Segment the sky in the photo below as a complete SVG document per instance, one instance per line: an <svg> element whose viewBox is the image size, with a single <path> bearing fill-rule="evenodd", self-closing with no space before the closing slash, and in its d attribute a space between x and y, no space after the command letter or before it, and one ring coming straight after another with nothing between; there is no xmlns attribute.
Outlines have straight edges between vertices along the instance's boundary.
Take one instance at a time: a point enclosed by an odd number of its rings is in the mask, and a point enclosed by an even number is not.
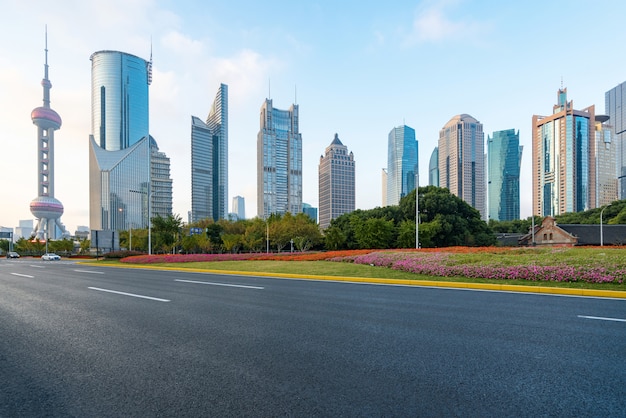
<svg viewBox="0 0 626 418"><path fill-rule="evenodd" d="M626 80L626 34L623 23L626 5L622 0L589 2L577 0L507 2L486 0L369 1L251 1L119 0L97 1L71 0L0 0L0 176L0 226L17 227L19 220L33 219L28 206L37 195L36 128L29 117L32 109L42 105L45 35L47 24L49 77L52 83L51 106L64 120L61 129L55 133L55 196L66 208L61 219L70 233L89 222L88 139L91 132L90 108L91 54L100 50L118 50L153 60L153 81L150 87L150 133L171 160L174 212L186 220L191 206L190 132L192 115L205 120L220 83L229 85L229 210L233 196L244 196L247 218L256 216L256 146L260 108L266 98L271 98L275 108L288 109L294 101L300 108L300 129L303 140L303 202L318 206L318 160L337 133L356 160L356 208L369 209L382 205L382 169L387 167L387 139L392 128L405 124L415 129L418 142L420 186L428 183L428 162L442 128L454 115L467 113L482 123L486 139L496 131L515 128L524 147L521 178L521 218L531 216L531 137L532 115L550 115L560 87L566 87L576 110L595 105L597 113L604 113L604 93Z"/></svg>

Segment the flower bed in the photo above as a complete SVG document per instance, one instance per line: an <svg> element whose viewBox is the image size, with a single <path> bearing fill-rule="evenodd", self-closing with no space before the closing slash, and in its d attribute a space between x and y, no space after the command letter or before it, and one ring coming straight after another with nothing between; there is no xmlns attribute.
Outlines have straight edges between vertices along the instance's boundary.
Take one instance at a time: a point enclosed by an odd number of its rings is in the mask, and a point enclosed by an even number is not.
<svg viewBox="0 0 626 418"><path fill-rule="evenodd" d="M344 261L375 266L381 266L412 273L443 277L459 277L478 278L498 280L517 280L567 282L605 283L623 284L626 277L626 269L622 266L609 265L597 266L539 265L532 264L528 265L502 266L487 264L454 264L447 252L429 253L374 252L366 255L342 257L336 257L328 261Z"/></svg>

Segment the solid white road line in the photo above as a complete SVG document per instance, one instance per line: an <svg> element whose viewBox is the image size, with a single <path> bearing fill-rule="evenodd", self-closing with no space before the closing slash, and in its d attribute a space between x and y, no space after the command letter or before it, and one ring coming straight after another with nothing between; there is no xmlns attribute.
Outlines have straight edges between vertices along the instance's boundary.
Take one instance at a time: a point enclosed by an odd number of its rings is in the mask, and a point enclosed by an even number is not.
<svg viewBox="0 0 626 418"><path fill-rule="evenodd" d="M128 296L146 299L163 302L170 302L170 300L153 297L142 295L135 294L118 291L112 290L93 287L88 287L88 289L105 292L111 293Z"/></svg>
<svg viewBox="0 0 626 418"><path fill-rule="evenodd" d="M186 283L201 284L218 286L233 287L242 288L255 289L262 290L265 288L264 287L241 285L232 284L218 283L213 282L197 281L189 280L175 279L175 281L180 282Z"/></svg>
<svg viewBox="0 0 626 418"><path fill-rule="evenodd" d="M77 272L93 274L104 274L104 272L97 271L81 270L75 269L72 271Z"/></svg>
<svg viewBox="0 0 626 418"><path fill-rule="evenodd" d="M38 268L45 268L44 266L38 265L29 265L29 267Z"/></svg>
<svg viewBox="0 0 626 418"><path fill-rule="evenodd" d="M626 319L614 318L602 317L590 316L578 315L579 318L589 319L600 320L608 321L621 322L626 322Z"/></svg>
<svg viewBox="0 0 626 418"><path fill-rule="evenodd" d="M11 273L11 274L16 276L30 278L34 278L34 276L23 274L15 273Z"/></svg>

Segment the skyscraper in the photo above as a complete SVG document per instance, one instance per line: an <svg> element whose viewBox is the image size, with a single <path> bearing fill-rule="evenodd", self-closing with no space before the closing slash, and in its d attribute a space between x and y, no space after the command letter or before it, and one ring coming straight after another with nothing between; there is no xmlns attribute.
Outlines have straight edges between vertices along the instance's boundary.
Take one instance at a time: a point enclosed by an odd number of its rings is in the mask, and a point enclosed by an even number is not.
<svg viewBox="0 0 626 418"><path fill-rule="evenodd" d="M484 169L484 141L483 126L478 120L467 114L455 115L440 131L438 144L439 160L439 186L446 188L451 192L479 211L482 218L486 220Z"/></svg>
<svg viewBox="0 0 626 418"><path fill-rule="evenodd" d="M403 125L392 129L388 136L388 155L387 178L387 198L386 205L398 205L401 199L416 187L416 175L418 172L418 142L415 137L415 132L413 128Z"/></svg>
<svg viewBox="0 0 626 418"><path fill-rule="evenodd" d="M514 129L498 131L493 133L493 137L488 137L487 144L487 177L488 199L488 220L507 221L520 219L520 185L519 187L521 160L523 147L519 145L519 132L516 133Z"/></svg>
<svg viewBox="0 0 626 418"><path fill-rule="evenodd" d="M90 229L95 230L125 230L131 228L147 228L151 217L156 213L152 209L157 207L160 215L163 208L171 207L171 182L165 179L169 161L163 153L159 153L156 143L149 133L149 85L151 81L151 63L133 55L121 52L105 50L96 52L90 57L92 64L92 111L90 145ZM152 184L152 175L157 174L156 183ZM153 150L156 167L152 166Z"/></svg>
<svg viewBox="0 0 626 418"><path fill-rule="evenodd" d="M37 160L38 196L30 202L30 211L37 220L34 236L38 239L54 239L62 237L70 237L60 219L64 211L62 203L54 197L54 132L61 128L62 121L58 113L50 107L50 90L52 85L48 77L48 62L47 33L46 31L45 52L44 77L41 83L43 87L43 106L35 108L31 113L32 123L37 126L37 135L38 141Z"/></svg>
<svg viewBox="0 0 626 418"><path fill-rule="evenodd" d="M235 196L232 200L232 213L234 213L237 217L237 219L241 220L245 219L245 198L241 196Z"/></svg>
<svg viewBox="0 0 626 418"><path fill-rule="evenodd" d="M616 169L617 145L613 140L612 135L613 127L611 126L609 117L605 115L595 115L595 136L592 145L593 149L592 154L595 160L593 165L595 168L595 183L592 188L593 192L591 196L592 201L591 206L596 208L607 205L618 199L618 183L616 177Z"/></svg>
<svg viewBox="0 0 626 418"><path fill-rule="evenodd" d="M557 104L553 106L553 114L549 116L533 115L532 122L533 208L533 214L541 216L554 216L569 212L577 212L592 209L590 196L595 193L589 189L595 182L595 162L594 149L590 144L594 137L595 109L593 105L582 110L574 110L573 101L567 101L567 88L558 90Z"/></svg>
<svg viewBox="0 0 626 418"><path fill-rule="evenodd" d="M215 221L227 218L228 212L228 86L221 83L205 123L198 118L192 115L191 136L192 206L192 222L207 218Z"/></svg>
<svg viewBox="0 0 626 418"><path fill-rule="evenodd" d="M299 106L294 104L287 110L281 110L273 107L272 99L266 99L260 110L260 130L257 137L257 215L265 219L274 213L281 214L289 212L295 215L302 212L302 137L299 131Z"/></svg>
<svg viewBox="0 0 626 418"><path fill-rule="evenodd" d="M434 186L439 187L439 150L436 146L431 155L429 162L429 183L427 184Z"/></svg>
<svg viewBox="0 0 626 418"><path fill-rule="evenodd" d="M319 225L322 230L326 229L332 220L343 214L351 212L355 210L355 163L353 153L348 151L347 147L340 141L336 133L334 138L330 145L325 149L325 155L320 156L319 171Z"/></svg>
<svg viewBox="0 0 626 418"><path fill-rule="evenodd" d="M173 211L172 202L173 204L173 182L170 175L170 160L165 153L159 151L159 148L155 140L150 135L151 147L151 184L152 206L151 211L152 217L159 216L164 218L172 215Z"/></svg>
<svg viewBox="0 0 626 418"><path fill-rule="evenodd" d="M616 147L616 174L618 182L618 199L626 199L626 82L624 82L605 93L605 112L609 117L609 123L612 127L612 138L613 146Z"/></svg>

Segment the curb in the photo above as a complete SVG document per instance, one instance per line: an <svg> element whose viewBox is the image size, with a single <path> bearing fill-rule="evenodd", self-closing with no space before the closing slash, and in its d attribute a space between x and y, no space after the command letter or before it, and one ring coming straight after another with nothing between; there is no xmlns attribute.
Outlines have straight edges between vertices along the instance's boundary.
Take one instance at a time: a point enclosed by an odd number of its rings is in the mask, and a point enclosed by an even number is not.
<svg viewBox="0 0 626 418"><path fill-rule="evenodd" d="M313 275L239 271L188 268L164 267L157 267L142 265L106 265L89 262L78 262L77 264L101 267L171 271L249 276L306 279L304 280L317 280L360 283L380 284L410 286L467 289L494 291L528 293L550 294L570 296L600 297L607 298L626 299L626 291L564 288L551 287L485 283L456 282L442 281L391 279Z"/></svg>

